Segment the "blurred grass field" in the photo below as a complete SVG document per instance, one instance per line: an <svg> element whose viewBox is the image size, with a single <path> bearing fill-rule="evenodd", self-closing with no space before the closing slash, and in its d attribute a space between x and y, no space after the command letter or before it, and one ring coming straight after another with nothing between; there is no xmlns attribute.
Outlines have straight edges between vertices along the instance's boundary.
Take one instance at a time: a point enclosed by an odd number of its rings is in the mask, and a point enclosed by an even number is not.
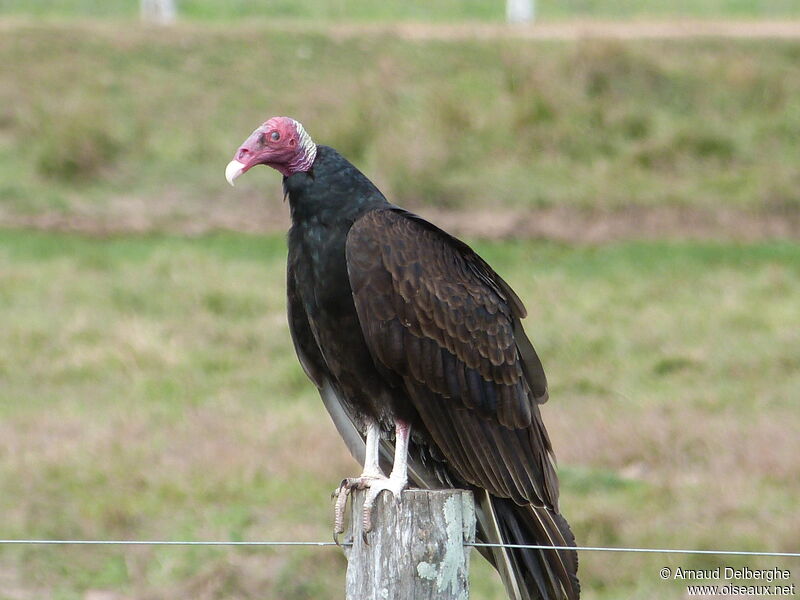
<svg viewBox="0 0 800 600"><path fill-rule="evenodd" d="M13 25L0 38L0 223L24 215L65 214L135 227L143 219L154 229L171 230L182 223L245 224L261 213L264 176L243 181L232 203L220 170L240 142L267 116L285 113L299 118L317 141L335 146L371 176L393 201L414 208L429 205L450 209L530 210L556 207L599 212L633 207L736 211L744 220L763 214L791 218L800 208L800 110L800 42L771 40L619 41L595 39L576 43L509 40L419 42L377 35L340 39L319 32L285 31L267 26L217 27L188 25L165 31L95 22L83 24Z"/></svg>
<svg viewBox="0 0 800 600"><path fill-rule="evenodd" d="M331 523L329 493L342 476L357 471L295 360L287 332L283 286L285 250L281 236L212 235L195 238L155 236L92 239L72 234L0 231L0 379L0 529L7 538L115 539L329 540ZM552 386L551 401L543 410L560 462L563 508L582 544L796 551L800 460L797 399L800 388L800 247L789 243L751 244L630 242L583 248L533 241L481 242L476 247L511 282L529 306L527 328L545 362ZM289 549L0 547L0 599L113 599L316 599L341 597L344 560L336 549ZM683 594L675 582L662 583L656 571L665 564L699 568L722 564L776 566L775 560L587 554L580 558L586 598L677 598ZM475 556L474 597L501 598L497 583Z"/></svg>
<svg viewBox="0 0 800 600"><path fill-rule="evenodd" d="M384 0L378 3L367 0L272 0L268 2L248 0L181 0L177 3L182 16L189 19L225 19L260 18L264 19L285 18L312 20L322 19L376 21L415 20L425 21L490 20L499 21L503 19L505 3L501 0L490 1L472 0L439 0L432 2L421 0ZM656 0L568 0L559 2L555 0L537 0L537 16L543 19L566 18L623 18L688 16L705 18L734 17L774 17L800 16L800 6L792 0L675 0L671 2L660 2ZM129 18L137 15L138 3L132 0L0 0L0 13L32 15L40 17L98 17Z"/></svg>
<svg viewBox="0 0 800 600"><path fill-rule="evenodd" d="M271 0L268 6L244 0L178 2L185 21L167 30L134 23L136 2L0 0L0 427L0 538L328 540L331 524L330 489L356 470L292 352L285 319L285 243L281 234L247 235L240 231L276 232L288 226L277 176L260 168L230 190L222 173L236 146L267 116L286 113L302 120L317 141L339 148L401 205L473 225L465 229L489 239L500 215L595 219L620 211L630 215L626 241L599 243L576 228L575 245L533 240L480 240L475 246L512 284L529 307L528 330L544 361L553 391L544 413L559 458L563 509L582 545L798 550L800 479L800 244L800 42L791 40L525 41L511 39L415 41L393 36L340 34L320 21L501 21L504 3ZM334 599L342 596L345 561L337 549L33 547L0 547L0 600ZM583 554L580 572L587 598L681 598L686 590L657 576L662 565L704 569L718 565L791 568L797 582L796 560ZM722 0L669 3L585 0L539 3L541 18L799 17L800 5L792 0ZM725 214L717 240L675 241L687 233L659 221L675 213L689 230L700 214ZM473 597L500 600L500 585L475 555ZM766 216L789 224L783 239L735 233ZM19 228L21 222L53 229L75 227L92 235Z"/></svg>

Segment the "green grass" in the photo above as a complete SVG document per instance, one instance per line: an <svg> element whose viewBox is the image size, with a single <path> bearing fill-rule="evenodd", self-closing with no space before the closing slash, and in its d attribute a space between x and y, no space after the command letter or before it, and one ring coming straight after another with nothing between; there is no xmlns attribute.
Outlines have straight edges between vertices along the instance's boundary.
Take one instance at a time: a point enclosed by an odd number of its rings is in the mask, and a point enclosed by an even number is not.
<svg viewBox="0 0 800 600"><path fill-rule="evenodd" d="M286 327L283 286L285 253L283 238L222 234L193 238L159 236L92 239L72 235L0 230L0 530L5 538L330 539L330 488L356 470L294 357ZM563 508L582 544L796 551L800 457L798 394L800 390L800 246L795 244L627 243L578 248L540 242L481 243L476 247L515 287L529 308L528 331L544 361L553 389L544 413L560 461ZM288 550L196 548L0 547L0 599L82 599L105 591L107 598L285 599L341 598L345 562L337 549ZM725 565L796 568L796 564L777 560L585 554L580 559L586 598L678 598L685 594L681 584L660 581L657 570L665 565L695 568ZM501 598L497 584L476 556L473 572L475 597Z"/></svg>
<svg viewBox="0 0 800 600"><path fill-rule="evenodd" d="M559 18L592 17L615 19L620 18L639 18L682 17L713 18L769 17L774 18L800 16L800 7L791 0L676 0L669 2L630 0L570 0L561 2L540 0L537 4L542 18Z"/></svg>
<svg viewBox="0 0 800 600"><path fill-rule="evenodd" d="M223 2L208 0L181 0L177 3L183 19L213 19L274 18L382 21L395 20L442 21L461 20L502 20L505 3L501 0L490 2L475 0L439 0L433 3L422 0L385 0L381 2L366 0L339 0L335 2L324 2L320 0L271 0L267 2L255 2L251 0L227 0ZM685 16L706 18L721 17L769 17L800 16L800 9L793 0L680 0L672 2L621 0L572 0L559 2L555 0L535 2L541 19L587 17L620 18L643 17L668 17ZM43 17L134 17L137 13L137 3L132 0L0 0L0 13L32 15Z"/></svg>
<svg viewBox="0 0 800 600"><path fill-rule="evenodd" d="M619 208L633 205L793 213L799 208L800 115L793 100L800 94L800 43L789 41L637 41L528 42L516 40L415 42L378 36L339 40L317 32L285 32L262 24L232 28L187 25L164 33L132 25L92 24L11 26L0 41L0 216L60 212L120 224L146 217L166 228L187 220L223 222L230 214L246 220L261 206L266 180L274 197L280 197L278 178L258 170L242 181L233 202L221 172L240 142L267 116L286 113L300 119L318 142L333 145L366 171L394 201L414 208L428 204L455 209L471 207L529 209L539 207Z"/></svg>
<svg viewBox="0 0 800 600"><path fill-rule="evenodd" d="M223 2L215 2L207 0L178 0L180 18L199 20L214 19L234 20L255 18L266 19L283 19L367 21L412 20L426 21L467 20L499 20L504 16L504 4L474 0L443 0L433 3L420 0L373 2L369 0L341 0L334 2L323 2L319 0L271 0L267 2L255 2L247 0L227 0ZM99 0L34 0L30 2L15 0L0 0L0 14L63 18L87 17L98 18L130 18L138 16L138 1L111 0L107 2Z"/></svg>

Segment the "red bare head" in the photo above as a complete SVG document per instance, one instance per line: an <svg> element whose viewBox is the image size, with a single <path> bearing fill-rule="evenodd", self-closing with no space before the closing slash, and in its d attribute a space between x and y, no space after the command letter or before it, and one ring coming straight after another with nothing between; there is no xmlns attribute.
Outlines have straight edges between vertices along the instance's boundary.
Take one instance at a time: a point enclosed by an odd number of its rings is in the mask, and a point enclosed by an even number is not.
<svg viewBox="0 0 800 600"><path fill-rule="evenodd" d="M254 166L260 164L264 164L274 168L286 176L299 172L309 170L316 156L316 146L300 123L288 117L273 117L254 130L237 151L234 158L226 167L226 179L233 185L234 180Z"/></svg>

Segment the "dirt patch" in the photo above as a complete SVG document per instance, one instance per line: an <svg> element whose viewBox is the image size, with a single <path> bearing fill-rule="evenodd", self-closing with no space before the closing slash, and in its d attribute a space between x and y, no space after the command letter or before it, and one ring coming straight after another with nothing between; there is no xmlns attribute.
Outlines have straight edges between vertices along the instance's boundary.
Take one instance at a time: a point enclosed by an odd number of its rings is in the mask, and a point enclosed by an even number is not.
<svg viewBox="0 0 800 600"><path fill-rule="evenodd" d="M730 209L708 210L684 207L646 207L636 206L622 209L596 210L571 207L556 207L526 210L480 209L446 210L423 208L416 212L455 235L476 239L538 238L564 242L593 244L632 239L711 240L752 242L773 239L800 240L800 211L792 210L758 212ZM223 230L257 234L286 232L290 224L287 205L253 200L234 203L213 203L195 210L191 214L171 211L168 204L162 206L162 212L150 212L136 202L116 203L114 211L101 214L77 212L30 215L0 214L0 227L72 232L96 236L127 234L164 233L194 235Z"/></svg>
<svg viewBox="0 0 800 600"><path fill-rule="evenodd" d="M393 36L410 40L466 40L503 38L541 40L574 40L584 38L650 39L715 38L737 38L800 39L800 19L695 19L679 18L654 20L636 18L625 20L584 19L567 19L560 21L540 21L530 24L516 24L473 22L451 23L431 23L409 22L387 23L326 23L281 19L265 21L256 19L237 23L237 31L271 29L298 33L315 32L337 39L359 38L366 36ZM120 32L117 27L110 27L104 20L70 21L70 27L83 29L94 35L112 35L118 40ZM17 29L41 25L39 21L31 18L4 16L0 20L0 31L11 32ZM208 23L182 22L172 28L173 33L179 31L226 29Z"/></svg>
<svg viewBox="0 0 800 600"><path fill-rule="evenodd" d="M634 207L612 210L592 210L569 207L556 207L527 211L483 211L447 212L425 211L426 215L446 229L467 237L508 238L520 237L549 239L572 243L601 243L620 240L643 239L669 239L718 240L750 242L771 239L800 239L800 211L775 213L756 213L727 209L710 211L696 208L666 207Z"/></svg>
<svg viewBox="0 0 800 600"><path fill-rule="evenodd" d="M690 20L678 19L662 21L632 20L628 21L575 20L517 25L489 23L433 24L409 23L385 24L345 24L326 27L323 31L334 37L359 37L370 34L391 35L410 40L444 40L505 38L543 40L573 40L590 37L628 39L672 39L706 37L725 38L776 38L795 39L800 38L800 20Z"/></svg>

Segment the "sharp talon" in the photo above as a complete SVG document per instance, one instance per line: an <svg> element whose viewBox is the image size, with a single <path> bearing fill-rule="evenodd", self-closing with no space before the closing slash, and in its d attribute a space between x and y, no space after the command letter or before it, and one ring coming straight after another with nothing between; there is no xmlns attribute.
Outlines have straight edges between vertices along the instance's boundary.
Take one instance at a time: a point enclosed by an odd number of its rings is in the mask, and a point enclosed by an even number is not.
<svg viewBox="0 0 800 600"><path fill-rule="evenodd" d="M349 490L348 485L349 479L343 479L340 483L331 493L331 498L338 498L344 489L346 494Z"/></svg>

